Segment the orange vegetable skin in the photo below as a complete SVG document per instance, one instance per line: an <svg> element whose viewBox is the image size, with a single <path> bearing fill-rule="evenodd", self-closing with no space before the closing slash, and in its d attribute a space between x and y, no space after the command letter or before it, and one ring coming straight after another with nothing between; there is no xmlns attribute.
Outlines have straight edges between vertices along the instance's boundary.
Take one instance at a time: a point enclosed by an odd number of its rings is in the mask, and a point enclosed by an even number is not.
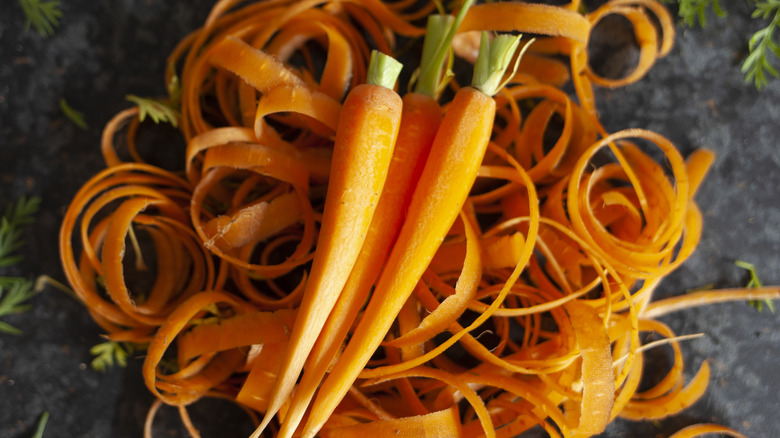
<svg viewBox="0 0 780 438"><path fill-rule="evenodd" d="M317 247L310 275L282 367L265 417L255 436L265 427L273 416L288 399L305 361L340 294L358 257L387 175L401 119L402 100L394 91L381 86L362 84L351 90L342 107L334 148L330 178Z"/></svg>
<svg viewBox="0 0 780 438"><path fill-rule="evenodd" d="M385 185L360 254L341 295L313 349L301 381L284 419L279 437L289 436L298 425L309 403L352 324L382 268L402 224L407 207L428 155L441 119L441 107L430 97L415 92L404 95L400 129Z"/></svg>
<svg viewBox="0 0 780 438"><path fill-rule="evenodd" d="M315 435L339 403L382 340L456 218L468 195L490 138L495 112L495 102L490 96L470 87L464 87L457 92L441 123L419 182L412 197L406 219L376 287L372 298L347 347L327 379L323 382L302 435L307 438Z"/></svg>
<svg viewBox="0 0 780 438"><path fill-rule="evenodd" d="M582 359L582 373L583 392L579 423L574 435L576 437L585 437L603 432L610 420L610 416L615 396L615 383L613 373L609 338L607 334L605 325L595 309L580 301L573 301L563 305L570 317Z"/></svg>

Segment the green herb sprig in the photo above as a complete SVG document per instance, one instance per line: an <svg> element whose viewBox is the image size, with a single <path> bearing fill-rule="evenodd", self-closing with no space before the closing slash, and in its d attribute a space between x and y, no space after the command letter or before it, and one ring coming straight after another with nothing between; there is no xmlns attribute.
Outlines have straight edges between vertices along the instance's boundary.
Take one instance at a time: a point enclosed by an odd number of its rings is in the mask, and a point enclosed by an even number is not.
<svg viewBox="0 0 780 438"><path fill-rule="evenodd" d="M133 353L134 347L128 343L122 343L115 341L107 341L93 346L89 351L94 357L91 363L91 367L95 370L101 372L105 372L108 368L112 367L115 363L122 367L126 366L128 356Z"/></svg>
<svg viewBox="0 0 780 438"><path fill-rule="evenodd" d="M734 264L738 267L747 270L750 276L746 288L759 288L763 286L758 276L757 271L754 265L750 263L741 260L737 260ZM765 303L767 307L773 314L775 311L773 301L768 299L762 301L756 300L750 300L749 304L758 310L759 312L763 311L763 306Z"/></svg>
<svg viewBox="0 0 780 438"><path fill-rule="evenodd" d="M37 426L34 435L30 438L43 438L44 431L50 415L48 411L44 411L40 418L39 422Z"/></svg>
<svg viewBox="0 0 780 438"><path fill-rule="evenodd" d="M6 207L0 219L0 268L10 267L22 260L23 256L14 253L24 245L22 233L24 226L34 222L33 216L38 210L40 203L40 197L23 197ZM36 292L31 281L21 277L0 276L0 317L23 312L29 310L30 306L24 303L34 296ZM0 321L0 332L16 335L22 334L21 330L5 322Z"/></svg>
<svg viewBox="0 0 780 438"><path fill-rule="evenodd" d="M36 197L23 197L7 206L0 221L0 268L10 266L19 262L23 257L19 255L12 254L24 244L22 237L22 232L23 226L34 222L33 216L38 210L40 203L40 198Z"/></svg>
<svg viewBox="0 0 780 438"><path fill-rule="evenodd" d="M39 34L44 37L50 36L54 34L54 29L59 26L59 20L62 16L62 12L58 0L42 2L41 0L18 0L19 3L25 15L25 27L28 31L32 25Z"/></svg>
<svg viewBox="0 0 780 438"><path fill-rule="evenodd" d="M756 3L756 8L752 15L753 18L772 19L767 26L754 33L749 42L749 54L742 66L742 71L745 75L746 82L753 82L758 91L768 84L766 73L776 77L780 76L777 69L772 64L768 56L773 53L775 58L780 59L780 47L774 38L775 32L780 26L780 0L767 0Z"/></svg>
<svg viewBox="0 0 780 438"><path fill-rule="evenodd" d="M14 281L0 286L0 318L8 315L22 313L30 309L30 304L23 304L37 294L33 288L32 282L23 278L13 278ZM15 335L23 334L21 330L3 321L0 321L0 332ZM4 277L5 280L10 277Z"/></svg>
<svg viewBox="0 0 780 438"><path fill-rule="evenodd" d="M759 90L768 84L767 74L780 78L780 74L772 62L771 55L780 60L780 45L775 39L776 35L775 31L780 27L780 0L754 0L755 8L751 16L755 19L769 20L767 25L753 34L748 43L749 53L742 65L741 70L745 76L745 82L753 84ZM678 14L682 22L693 28L697 23L703 27L706 26L706 12L711 8L718 17L723 17L727 14L721 7L718 0L661 0L665 3L679 3Z"/></svg>
<svg viewBox="0 0 780 438"><path fill-rule="evenodd" d="M76 125L83 130L87 130L88 126L85 119L85 115L81 112L71 107L64 98L61 98L59 102L59 106L63 114L72 122Z"/></svg>
<svg viewBox="0 0 780 438"><path fill-rule="evenodd" d="M168 123L177 128L180 115L180 111L171 100L165 100L150 98L145 98L134 95L127 95L126 99L136 104L139 109L139 120L143 122L148 115L155 123Z"/></svg>
<svg viewBox="0 0 780 438"><path fill-rule="evenodd" d="M663 0L664 3L679 3L678 14L681 20L690 27L694 27L698 23L701 27L706 27L706 17L708 9L712 8L715 13L718 17L724 17L726 14L719 4L719 0Z"/></svg>

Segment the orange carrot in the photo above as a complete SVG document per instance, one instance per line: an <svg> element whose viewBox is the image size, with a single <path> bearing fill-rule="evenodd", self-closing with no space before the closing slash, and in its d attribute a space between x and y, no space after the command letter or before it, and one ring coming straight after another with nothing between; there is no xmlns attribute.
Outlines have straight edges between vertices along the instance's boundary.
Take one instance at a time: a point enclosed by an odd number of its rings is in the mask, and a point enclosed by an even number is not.
<svg viewBox="0 0 780 438"><path fill-rule="evenodd" d="M341 292L358 257L387 175L401 119L402 100L392 88L402 66L391 58L374 52L369 70L369 83L353 88L343 104L336 133L331 173L317 248L310 275L279 376L264 419L253 435L258 436L289 396L307 357Z"/></svg>
<svg viewBox="0 0 780 438"><path fill-rule="evenodd" d="M313 437L327 420L381 342L456 218L467 197L488 144L492 130L496 104L491 96L500 88L500 81L519 43L518 38L500 37L494 41L492 57L499 59L490 67L487 38L483 37L482 58L477 63L474 87L461 88L449 106L437 133L427 162L411 200L406 219L377 284L372 298L347 347L329 376L322 384L302 434L303 437Z"/></svg>
<svg viewBox="0 0 780 438"><path fill-rule="evenodd" d="M396 238L414 189L422 171L441 120L442 112L437 100L441 86L442 71L448 48L458 26L473 0L466 0L457 17L438 15L430 16L422 54L421 77L415 92L404 95L400 130L389 171L389 175L359 257L339 299L312 351L300 384L288 409L278 436L282 438L291 436L302 418L315 392L365 301Z"/></svg>
<svg viewBox="0 0 780 438"><path fill-rule="evenodd" d="M352 324L382 268L400 227L413 190L421 171L441 119L441 108L431 97L415 93L404 95L401 123L396 147L386 183L359 256L339 299L313 349L302 380L287 414L279 436L292 432L303 414L318 385Z"/></svg>

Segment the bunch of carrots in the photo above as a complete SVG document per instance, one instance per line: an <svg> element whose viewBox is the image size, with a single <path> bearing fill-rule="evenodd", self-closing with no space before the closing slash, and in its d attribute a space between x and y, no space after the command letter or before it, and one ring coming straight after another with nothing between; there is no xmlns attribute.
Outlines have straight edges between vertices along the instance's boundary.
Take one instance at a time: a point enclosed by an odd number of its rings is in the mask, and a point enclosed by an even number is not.
<svg viewBox="0 0 780 438"><path fill-rule="evenodd" d="M538 426L555 438L598 435L616 417L654 420L685 410L705 392L710 373L706 362L686 385L679 337L655 318L669 312L713 301L779 298L778 288L704 292L652 303L653 289L695 250L703 222L693 197L714 157L703 149L685 159L663 135L637 128L608 134L598 121L593 86L617 87L639 80L671 47L675 32L670 14L655 0L612 0L583 16L580 0L561 6L514 2L457 2L449 13L434 1L326 0L218 1L202 27L183 39L170 56L167 79L187 149L177 173L146 163L135 145L141 119L137 107L121 112L106 126L101 145L107 168L88 181L72 200L61 228L59 251L68 281L108 338L145 347L143 378L157 400L148 413L146 437L161 403L176 406L191 436L199 436L186 407L205 397L227 398L245 409L258 426L252 436L513 437ZM632 23L641 50L637 67L622 79L601 78L590 67L587 48L592 28L608 15L620 15ZM664 343L674 351L674 363L666 376L650 389L637 391L644 370L642 351ZM740 433L718 425L696 425L674 435L683 438L716 431L738 437ZM470 84L452 74L452 69L474 71ZM653 332L663 340L643 345L641 332ZM402 69L411 80L405 93L397 83ZM576 100L562 89L572 83Z"/></svg>

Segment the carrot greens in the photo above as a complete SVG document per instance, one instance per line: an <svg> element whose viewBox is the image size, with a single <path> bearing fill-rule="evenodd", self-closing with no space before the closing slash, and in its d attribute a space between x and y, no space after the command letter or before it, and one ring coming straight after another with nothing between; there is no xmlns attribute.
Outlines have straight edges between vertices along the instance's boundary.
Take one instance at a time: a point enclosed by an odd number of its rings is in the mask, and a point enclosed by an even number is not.
<svg viewBox="0 0 780 438"><path fill-rule="evenodd" d="M748 47L749 53L743 62L741 70L745 75L745 82L752 82L758 91L768 84L768 76L780 77L777 67L773 62L780 60L780 46L776 39L776 32L780 25L780 0L754 0L755 8L752 14L752 18L767 21L766 26L755 32L748 41ZM661 0L665 3L678 3L678 14L682 21L690 27L694 27L697 23L703 27L707 24L706 17L710 7L719 18L725 17L726 13L719 4L719 0Z"/></svg>
<svg viewBox="0 0 780 438"><path fill-rule="evenodd" d="M767 26L755 32L749 41L749 54L742 66L742 71L746 76L746 82L752 81L759 90L768 84L766 75L769 74L777 78L780 75L769 54L774 55L775 61L780 60L780 46L776 39L776 32L780 26L780 0L765 0L757 3L756 8L752 15L753 18L770 19Z"/></svg>
<svg viewBox="0 0 780 438"><path fill-rule="evenodd" d="M718 0L663 0L664 3L679 3L678 15L684 23L690 27L692 27L698 22L702 26L706 26L706 21L707 11L711 8L718 17L724 17L726 14L721 7Z"/></svg>
<svg viewBox="0 0 780 438"><path fill-rule="evenodd" d="M43 37L54 35L54 29L59 26L59 20L62 16L62 12L60 8L60 2L56 0L51 1L33 0L17 0L25 13L25 27L29 30L31 26Z"/></svg>
<svg viewBox="0 0 780 438"><path fill-rule="evenodd" d="M88 126L85 120L84 114L80 111L76 110L70 106L64 98L61 98L59 102L59 106L63 114L72 122L76 125L83 130L87 130Z"/></svg>
<svg viewBox="0 0 780 438"><path fill-rule="evenodd" d="M36 294L32 287L32 283L26 279L20 278L14 278L0 287L0 318L9 315L21 313L30 309L30 305L24 303ZM22 334L21 330L3 321L0 321L0 332L16 335ZM4 280L9 278L4 276Z"/></svg>
<svg viewBox="0 0 780 438"><path fill-rule="evenodd" d="M43 438L44 431L50 416L49 411L44 411L40 418L35 431L31 438Z"/></svg>
<svg viewBox="0 0 780 438"><path fill-rule="evenodd" d="M127 95L126 99L134 103L138 106L139 112L138 116L140 121L144 121L147 116L151 118L156 123L168 123L177 128L180 116L180 111L172 105L170 101L166 100L140 97L135 95ZM177 87L175 84L173 87Z"/></svg>
<svg viewBox="0 0 780 438"><path fill-rule="evenodd" d="M747 270L749 273L749 279L746 285L747 288L760 288L764 286L758 276L755 266L751 263L739 260L734 263L738 267ZM749 304L755 308L760 312L763 311L764 304L773 313L775 312L773 300L769 299L762 300L764 301L754 300L749 300Z"/></svg>
<svg viewBox="0 0 780 438"><path fill-rule="evenodd" d="M7 205L0 220L0 268L8 268L18 263L23 259L22 255L16 253L25 243L22 234L25 226L34 222L34 215L39 208L40 198L36 197L23 197ZM26 302L36 295L32 282L22 277L8 276L0 276L0 317L26 312L30 307ZM22 334L21 330L3 321L0 321L0 332L17 335Z"/></svg>
<svg viewBox="0 0 780 438"><path fill-rule="evenodd" d="M134 350L133 344L123 343L115 341L107 341L102 343L97 344L90 348L90 352L94 357L90 364L93 369L100 372L105 372L108 368L112 367L115 363L121 367L126 367L128 356L132 354Z"/></svg>

